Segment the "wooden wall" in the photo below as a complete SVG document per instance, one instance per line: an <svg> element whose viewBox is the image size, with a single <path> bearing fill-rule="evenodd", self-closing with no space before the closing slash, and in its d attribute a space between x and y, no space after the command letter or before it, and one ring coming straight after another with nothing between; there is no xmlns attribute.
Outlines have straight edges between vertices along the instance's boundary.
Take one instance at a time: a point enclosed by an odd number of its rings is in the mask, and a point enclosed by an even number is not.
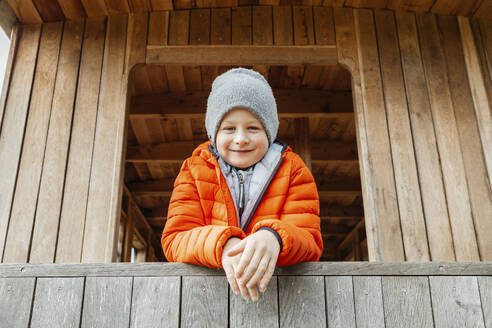
<svg viewBox="0 0 492 328"><path fill-rule="evenodd" d="M278 7L263 6L135 14L18 27L12 41L11 60L0 106L0 251L3 262L109 262L115 259L121 197L129 92L128 83L133 65L146 62L147 51L157 42L166 49L169 40L182 40L182 45L192 45L191 36L208 38L202 44L212 44L225 32L225 44L231 44L231 34L244 39L246 45L271 45L282 37L291 45L321 45L318 30L321 23L334 31L336 49L338 61L351 70L369 256L372 261L492 261L492 193L491 189L492 163L491 109L492 89L492 22L453 17L369 9L325 8L323 21L312 8L295 7L290 11L280 13ZM217 18L222 20L221 29L214 29ZM179 77L183 72L169 71ZM167 61L161 56L156 61Z"/></svg>

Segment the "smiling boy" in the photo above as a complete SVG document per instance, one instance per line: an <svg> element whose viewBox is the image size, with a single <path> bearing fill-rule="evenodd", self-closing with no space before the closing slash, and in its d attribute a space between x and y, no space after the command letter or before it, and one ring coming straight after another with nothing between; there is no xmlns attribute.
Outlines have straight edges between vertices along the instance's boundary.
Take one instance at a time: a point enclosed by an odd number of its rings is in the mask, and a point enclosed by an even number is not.
<svg viewBox="0 0 492 328"><path fill-rule="evenodd" d="M229 284L234 292L254 301L258 300L258 288L264 292L272 276L276 265L288 265L306 261L318 261L323 247L320 230L319 205L317 190L312 175L298 155L292 152L291 148L275 139L279 125L276 104L271 88L261 74L245 68L236 68L226 72L215 79L208 99L205 125L210 140L197 147L190 158L186 159L175 182L168 212L168 217L161 241L167 260L224 268Z"/></svg>

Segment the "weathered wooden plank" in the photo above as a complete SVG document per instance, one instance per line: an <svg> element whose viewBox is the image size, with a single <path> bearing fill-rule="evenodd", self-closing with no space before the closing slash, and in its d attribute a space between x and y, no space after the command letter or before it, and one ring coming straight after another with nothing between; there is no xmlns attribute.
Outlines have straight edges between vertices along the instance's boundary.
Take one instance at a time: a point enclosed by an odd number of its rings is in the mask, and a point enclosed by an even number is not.
<svg viewBox="0 0 492 328"><path fill-rule="evenodd" d="M44 23L36 7L32 1L16 0L7 0L20 22L24 24L37 24Z"/></svg>
<svg viewBox="0 0 492 328"><path fill-rule="evenodd" d="M382 287L384 303L385 322L387 327L434 327L429 286L428 277L406 277L390 276L388 277L382 277Z"/></svg>
<svg viewBox="0 0 492 328"><path fill-rule="evenodd" d="M293 40L293 29L292 10L292 6L273 6L273 38L274 44L279 45L292 45L294 41Z"/></svg>
<svg viewBox="0 0 492 328"><path fill-rule="evenodd" d="M477 277L479 287L483 314L484 316L485 327L492 327L492 275L487 277Z"/></svg>
<svg viewBox="0 0 492 328"><path fill-rule="evenodd" d="M181 299L181 318L180 327L203 327L207 326L222 327L228 326L228 283L225 276L219 277L199 277L187 276L182 278Z"/></svg>
<svg viewBox="0 0 492 328"><path fill-rule="evenodd" d="M105 18L87 19L85 29L79 76L72 128L66 176L55 261L61 263L81 261L83 237L86 212L92 158L92 154L98 104L105 31Z"/></svg>
<svg viewBox="0 0 492 328"><path fill-rule="evenodd" d="M128 73L124 73L125 57L125 45L127 22L127 16L111 16L108 20L101 85L99 97L97 122L96 126L86 220L82 256L82 262L111 262L115 254L117 225L119 218L122 172L123 141L125 128L126 112L125 104L127 97L127 85Z"/></svg>
<svg viewBox="0 0 492 328"><path fill-rule="evenodd" d="M87 277L85 286L84 299L81 320L81 327L129 327L132 292L132 277Z"/></svg>
<svg viewBox="0 0 492 328"><path fill-rule="evenodd" d="M375 17L384 95L391 148L392 159L394 170L403 241L405 252L405 261L429 261L430 257L427 240L427 235L420 191L411 129L401 67L399 47L394 15L392 11L382 10L375 10Z"/></svg>
<svg viewBox="0 0 492 328"><path fill-rule="evenodd" d="M195 9L190 12L190 16L189 29L189 44L198 45L206 45L210 44L210 34L211 9Z"/></svg>
<svg viewBox="0 0 492 328"><path fill-rule="evenodd" d="M259 298L257 302L253 302L245 301L240 294L236 296L229 287L229 327L279 327L279 312L278 308L279 304L278 299L278 288L277 277L273 276L268 285L267 290L263 293L259 292Z"/></svg>
<svg viewBox="0 0 492 328"><path fill-rule="evenodd" d="M310 142L309 123L309 118L299 118L295 119L295 132L294 151L299 154L309 170L312 170L312 162L311 164L312 155Z"/></svg>
<svg viewBox="0 0 492 328"><path fill-rule="evenodd" d="M313 23L313 8L310 6L294 6L292 10L293 12L293 20L294 40L294 44L299 45L311 45L315 44L314 28Z"/></svg>
<svg viewBox="0 0 492 328"><path fill-rule="evenodd" d="M364 111L366 124L371 166L374 174L374 184L370 186L377 203L377 215L375 219L377 223L367 220L366 226L368 230L376 234L382 258L379 260L392 261L401 261L405 260L400 218L398 211L397 195L395 187L395 181L391 156L391 149L388 132L387 122L379 64L379 60L375 29L372 12L368 10L354 10L360 63L361 85L363 100L363 108L357 108Z"/></svg>
<svg viewBox="0 0 492 328"><path fill-rule="evenodd" d="M431 14L418 14L417 21L421 44L421 48L428 89L430 97L432 114L441 163L451 226L456 256L457 261L479 261L477 242L472 219L470 201L467 187L460 143L449 86L449 80L447 75L446 60L442 47L435 16Z"/></svg>
<svg viewBox="0 0 492 328"><path fill-rule="evenodd" d="M76 278L41 278L37 279L34 299L33 310L30 327L79 327L82 305L84 286L84 277L78 277Z"/></svg>
<svg viewBox="0 0 492 328"><path fill-rule="evenodd" d="M231 20L232 18L231 27L231 41L233 45L248 45L252 44L252 6L244 6L242 7L235 7L231 9Z"/></svg>
<svg viewBox="0 0 492 328"><path fill-rule="evenodd" d="M2 127L0 133L0 190L3 190L0 194L0 254L3 256L9 218L20 156L29 104L39 42L41 27L31 25L22 27L19 32L20 34L15 60L12 68L12 76L6 101L2 122Z"/></svg>
<svg viewBox="0 0 492 328"><path fill-rule="evenodd" d="M318 45L336 45L335 38L334 19L333 12L333 8L323 7L313 7L314 32L315 36L315 43Z"/></svg>
<svg viewBox="0 0 492 328"><path fill-rule="evenodd" d="M17 18L15 14L10 6L7 2L6 0L0 0L0 28L5 32L6 36L10 39L14 26L17 22ZM7 64L7 68L11 66Z"/></svg>
<svg viewBox="0 0 492 328"><path fill-rule="evenodd" d="M273 12L271 6L252 6L252 45L273 45L273 26L272 22L273 18Z"/></svg>
<svg viewBox="0 0 492 328"><path fill-rule="evenodd" d="M485 82L481 70L479 59L472 32L469 19L462 17L458 17L459 28L461 35L461 39L468 78L470 85L477 123L480 134L484 156L489 178L489 184L492 184L492 112L492 99L488 99L487 91L485 88Z"/></svg>
<svg viewBox="0 0 492 328"><path fill-rule="evenodd" d="M307 262L285 267L276 267L274 275L280 276L294 276L298 275L321 276L344 276L348 275L367 276L393 276L397 275L414 276L430 275L439 276L459 275L466 276L490 276L492 269L492 264L488 262L430 262L424 263L402 262ZM0 264L0 277L61 277L84 276L150 276L224 276L223 270L213 269L182 263L123 263L97 264Z"/></svg>
<svg viewBox="0 0 492 328"><path fill-rule="evenodd" d="M376 234L379 230L378 225L378 199L375 190L375 182L374 171L369 156L368 133L366 127L366 122L359 64L359 57L357 43L357 35L354 21L353 10L345 8L335 8L334 11L338 61L350 71L352 76L352 89L354 104L355 123L357 132L357 146L360 164L361 184L363 195L364 215L367 226L375 228L373 229L367 229L368 252L370 261L380 261L385 259L383 250L380 246L380 237Z"/></svg>
<svg viewBox="0 0 492 328"><path fill-rule="evenodd" d="M481 76L478 65L478 58L475 56L475 65L477 70L467 77L465 63L467 56L463 57L463 48L467 42L462 45L456 17L443 17L438 20L442 32L443 48L446 56L450 90L454 106L454 112L462 146L463 159L475 229L481 261L492 261L492 238L489 237L492 230L492 222L490 218L492 211L492 190L488 179L485 156L492 143L492 138L488 148L484 143L484 139L480 139L480 120L477 111L473 109L474 100L472 96L475 88L472 80L476 74ZM489 120L488 124L492 125L488 103L481 110L487 113ZM483 79L480 79L483 95L486 99L486 92L483 86ZM469 38L473 38L469 29ZM469 87L467 80L471 83ZM492 136L492 128L490 130Z"/></svg>
<svg viewBox="0 0 492 328"><path fill-rule="evenodd" d="M396 12L399 43L409 112L410 117L421 191L423 206L426 219L427 236L429 245L431 260L436 261L453 261L455 257L442 176L439 160L439 156L426 84L414 14L407 12Z"/></svg>
<svg viewBox="0 0 492 328"><path fill-rule="evenodd" d="M180 297L180 277L136 277L134 280L131 311L131 316L130 327L179 327Z"/></svg>
<svg viewBox="0 0 492 328"><path fill-rule="evenodd" d="M3 82L2 89L0 96L0 133L1 131L2 123L5 111L5 107L7 99L8 92L11 80L14 62L17 51L18 42L21 35L20 26L16 25L17 26L12 27L12 31L11 36L9 33L10 41L10 46L6 65L5 74L3 78Z"/></svg>
<svg viewBox="0 0 492 328"><path fill-rule="evenodd" d="M457 276L441 277L430 276L429 278L435 327L484 327L484 322L477 280L477 277L461 277Z"/></svg>
<svg viewBox="0 0 492 328"><path fill-rule="evenodd" d="M35 278L2 278L0 281L0 322L7 327L18 328L28 327L30 317L32 301L34 294L35 282Z"/></svg>
<svg viewBox="0 0 492 328"><path fill-rule="evenodd" d="M211 44L231 44L231 8L211 8L211 27L210 34Z"/></svg>
<svg viewBox="0 0 492 328"><path fill-rule="evenodd" d="M28 257L40 182L45 147L57 68L59 50L63 27L63 23L46 23L43 28L40 42L40 46L28 116L24 137L22 153L17 182L10 218L9 230L4 255L4 261L21 263L28 261Z"/></svg>
<svg viewBox="0 0 492 328"><path fill-rule="evenodd" d="M278 277L279 299L279 315L280 327L326 327L325 302L325 293L323 277L313 277L294 276L290 277Z"/></svg>
<svg viewBox="0 0 492 328"><path fill-rule="evenodd" d="M353 276L354 299L355 303L356 323L358 328L365 327L385 327L381 281L381 277L367 277Z"/></svg>
<svg viewBox="0 0 492 328"><path fill-rule="evenodd" d="M149 25L148 45L166 45L168 41L169 23L169 11L162 11L158 12L150 12Z"/></svg>
<svg viewBox="0 0 492 328"><path fill-rule="evenodd" d="M31 262L54 262L56 246L64 186L67 160L75 98L76 87L78 76L84 26L84 21L67 21L65 24L60 52L48 132L40 185L29 260Z"/></svg>
<svg viewBox="0 0 492 328"><path fill-rule="evenodd" d="M352 277L348 276L335 277L331 276L329 277L325 277L326 313L328 322L327 321L328 327L338 327L345 328L356 327L355 319L354 300Z"/></svg>
<svg viewBox="0 0 492 328"><path fill-rule="evenodd" d="M64 17L68 20L75 20L80 19L86 17L86 15L83 7L81 1L63 0L59 0L57 1L63 13Z"/></svg>

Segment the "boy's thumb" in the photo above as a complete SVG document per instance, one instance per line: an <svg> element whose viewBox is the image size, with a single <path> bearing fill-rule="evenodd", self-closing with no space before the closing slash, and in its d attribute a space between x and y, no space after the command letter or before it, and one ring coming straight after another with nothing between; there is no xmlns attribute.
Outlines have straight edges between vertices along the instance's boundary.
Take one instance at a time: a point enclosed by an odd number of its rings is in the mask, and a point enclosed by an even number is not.
<svg viewBox="0 0 492 328"><path fill-rule="evenodd" d="M243 240L240 242L231 249L225 254L228 256L234 256L244 251L245 245L246 244L244 240Z"/></svg>

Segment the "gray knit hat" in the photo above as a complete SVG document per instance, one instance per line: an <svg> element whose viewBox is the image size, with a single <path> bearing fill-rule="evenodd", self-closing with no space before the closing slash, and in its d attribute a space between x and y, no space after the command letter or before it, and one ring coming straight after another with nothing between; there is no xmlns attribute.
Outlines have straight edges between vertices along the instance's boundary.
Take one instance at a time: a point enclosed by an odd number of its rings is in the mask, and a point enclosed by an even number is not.
<svg viewBox="0 0 492 328"><path fill-rule="evenodd" d="M235 68L227 71L216 78L213 82L211 91L208 98L205 122L207 134L213 145L215 145L215 139L218 128L224 116L232 109L238 107L248 108L258 119L262 124L265 129L270 145L276 139L279 123L276 102L271 87L262 75L254 70L243 68Z"/></svg>

